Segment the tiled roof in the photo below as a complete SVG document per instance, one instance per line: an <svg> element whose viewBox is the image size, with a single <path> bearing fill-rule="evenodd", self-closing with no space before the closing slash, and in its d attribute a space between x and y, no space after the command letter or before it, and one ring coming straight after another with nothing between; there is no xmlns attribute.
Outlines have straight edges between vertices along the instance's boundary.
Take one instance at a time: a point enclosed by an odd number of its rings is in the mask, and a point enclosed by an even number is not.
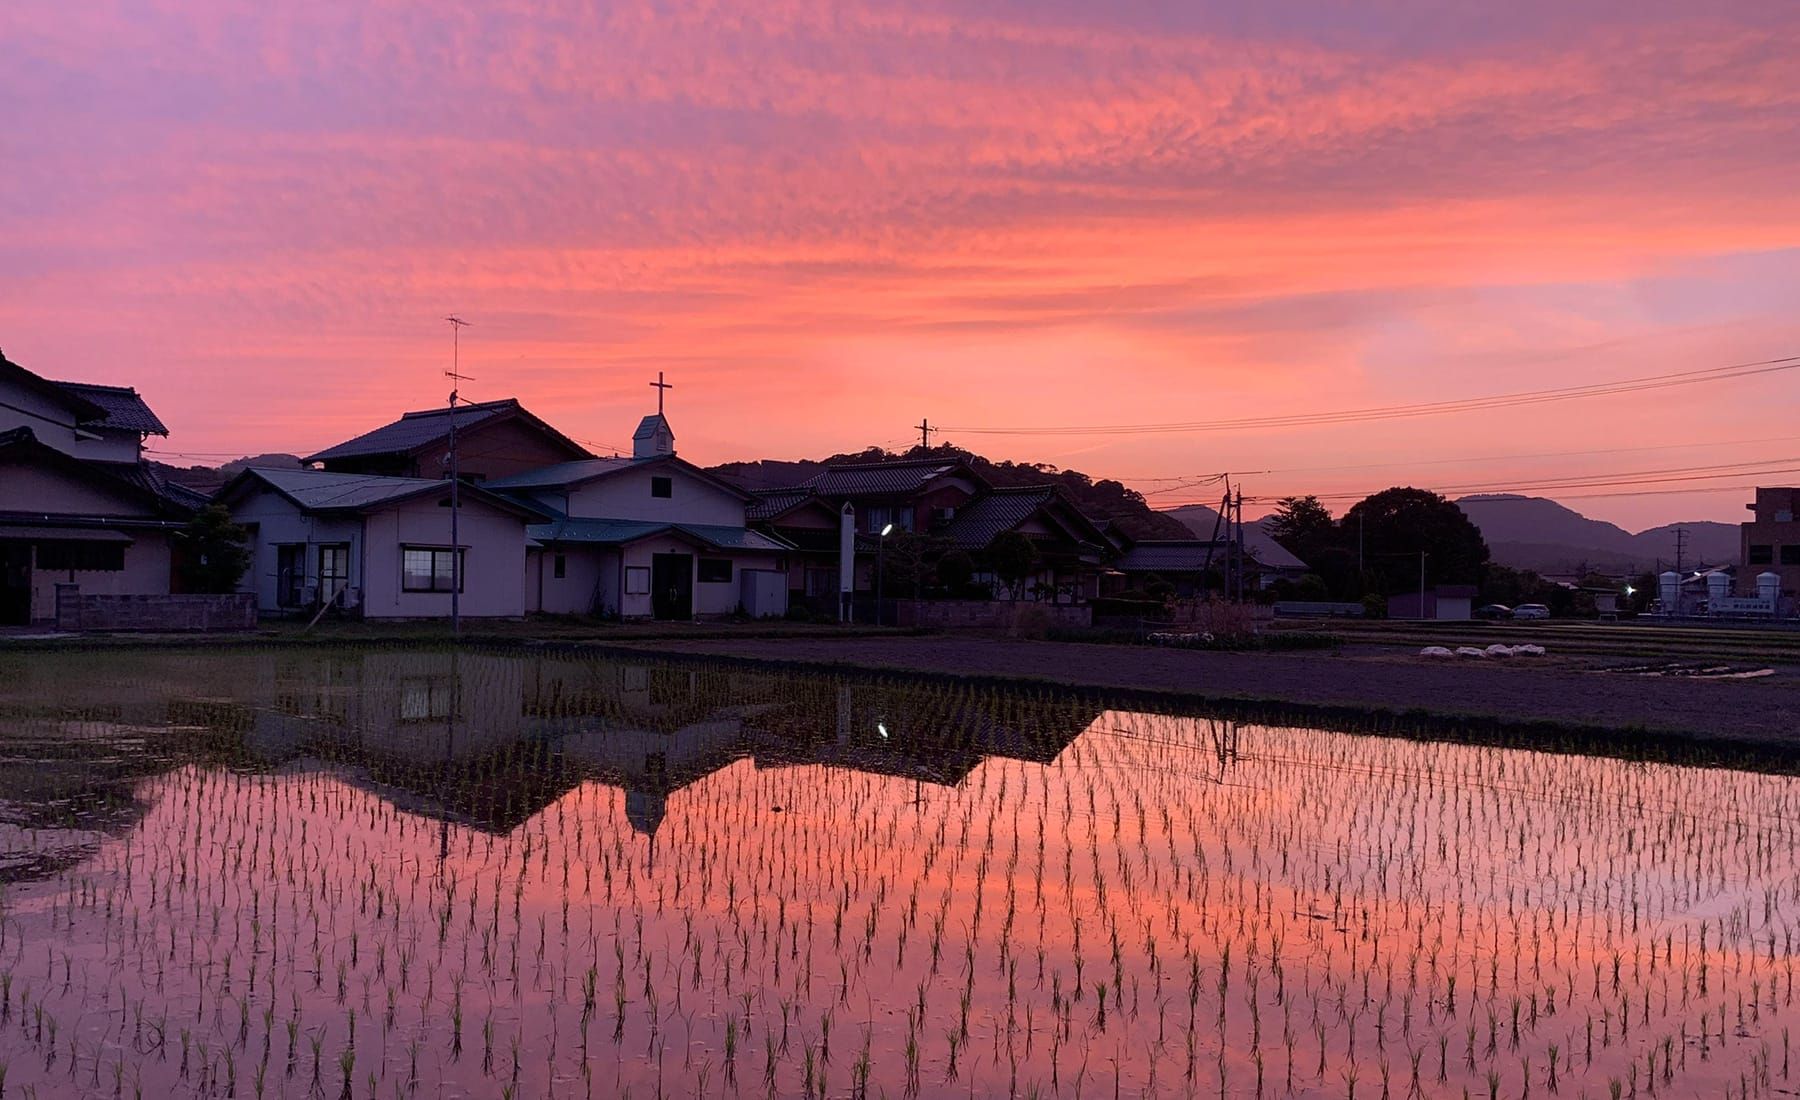
<svg viewBox="0 0 1800 1100"><path fill-rule="evenodd" d="M1228 552L1228 545L1223 542L1214 543L1204 540L1171 541L1146 541L1135 544L1114 563L1115 568L1125 572L1199 572L1211 567L1222 567Z"/></svg>
<svg viewBox="0 0 1800 1100"><path fill-rule="evenodd" d="M65 381L53 383L77 397L104 409L105 417L98 420L83 420L84 425L167 436L168 430L135 390L127 387Z"/></svg>
<svg viewBox="0 0 1800 1100"><path fill-rule="evenodd" d="M448 436L451 412L447 408L406 412L400 419L310 456L308 462L377 455L407 453ZM461 431L519 407L515 399L460 406L455 411L455 425Z"/></svg>
<svg viewBox="0 0 1800 1100"><path fill-rule="evenodd" d="M979 549L987 547L1001 532L1014 529L1056 496L1058 492L1051 486L1028 486L992 490L959 507L954 517L940 534L952 544L963 549Z"/></svg>
<svg viewBox="0 0 1800 1100"><path fill-rule="evenodd" d="M300 507L309 511L366 511L418 497L435 495L449 489L448 480L393 477L289 468L252 468L245 471L221 492L221 497L246 478L254 478L268 485ZM509 510L535 515L542 511L474 485L463 485L462 492L466 498Z"/></svg>
<svg viewBox="0 0 1800 1100"><path fill-rule="evenodd" d="M665 532L683 533L713 549L778 552L792 549L790 545L769 535L739 527L615 519L561 518L552 522L530 525L527 530L528 537L540 543L585 543L601 545L622 545Z"/></svg>
<svg viewBox="0 0 1800 1100"><path fill-rule="evenodd" d="M520 490L558 488L609 474L633 466L634 460L627 458L597 458L556 464L506 477L491 479L483 483L486 487L497 490Z"/></svg>
<svg viewBox="0 0 1800 1100"><path fill-rule="evenodd" d="M805 485L824 496L843 497L897 495L915 492L931 480L962 468L962 463L940 459L930 459L838 465L829 467Z"/></svg>
<svg viewBox="0 0 1800 1100"><path fill-rule="evenodd" d="M747 509L747 518L751 520L765 520L780 515L817 496L812 490L805 488L769 490L752 490L752 495L755 499Z"/></svg>
<svg viewBox="0 0 1800 1100"><path fill-rule="evenodd" d="M397 454L408 454L448 438L451 421L450 409L421 410L405 413L400 419L306 458L307 462ZM488 402L459 405L454 412L457 431L467 430L502 417L519 418L552 439L572 456L588 456L587 450L527 410L514 397Z"/></svg>
<svg viewBox="0 0 1800 1100"><path fill-rule="evenodd" d="M359 510L426 494L447 487L447 481L331 472L303 469L253 468L245 472L263 481L302 507L311 510Z"/></svg>

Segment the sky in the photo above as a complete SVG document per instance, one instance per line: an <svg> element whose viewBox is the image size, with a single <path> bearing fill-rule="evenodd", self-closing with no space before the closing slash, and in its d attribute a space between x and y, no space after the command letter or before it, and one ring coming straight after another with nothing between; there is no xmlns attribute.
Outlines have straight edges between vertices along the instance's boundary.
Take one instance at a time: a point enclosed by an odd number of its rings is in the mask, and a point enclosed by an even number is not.
<svg viewBox="0 0 1800 1100"><path fill-rule="evenodd" d="M1382 486L1531 488L1554 478L1628 474L1626 485L1543 493L1635 530L1674 519L1742 519L1749 484L1800 480L1800 371L1584 401L1396 420L1218 432L987 434L1327 412L1577 385L1800 355L1800 6L1784 0L1698 5L1651 0L1202 4L1057 0L454 3L432 0L266 5L210 0L10 0L1 23L0 350L40 375L136 386L172 429L153 445L182 465L270 451L310 452L447 397L451 313L462 317L466 398L513 397L599 451L625 445L664 371L680 453L696 462L807 457L913 441L921 417L947 428L936 440L1127 480L1161 507L1217 495L1207 476L1228 470L1256 498L1318 491L1336 507Z"/></svg>

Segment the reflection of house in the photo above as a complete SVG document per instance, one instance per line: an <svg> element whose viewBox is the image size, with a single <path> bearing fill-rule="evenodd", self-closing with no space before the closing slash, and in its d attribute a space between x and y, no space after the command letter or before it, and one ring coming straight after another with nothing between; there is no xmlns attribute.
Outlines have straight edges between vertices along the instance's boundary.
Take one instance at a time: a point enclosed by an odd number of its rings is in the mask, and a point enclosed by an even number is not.
<svg viewBox="0 0 1800 1100"><path fill-rule="evenodd" d="M49 381L0 356L0 624L49 620L55 616L55 584L74 583L87 594L166 595L172 588L173 560L169 534L183 525L204 499L164 479L141 457L144 436L168 432L139 396L129 388Z"/></svg>
<svg viewBox="0 0 1800 1100"><path fill-rule="evenodd" d="M305 462L321 464L326 471L435 479L448 476L448 450L453 420L457 440L458 474L463 480L477 483L556 463L592 457L589 452L509 398L491 402L458 405L453 412L448 408L407 412L395 421L309 457Z"/></svg>
<svg viewBox="0 0 1800 1100"><path fill-rule="evenodd" d="M645 417L634 439L634 457L577 460L490 481L488 487L532 504L553 518L530 527L531 549L525 559L528 610L677 620L728 615L742 607L757 615L780 615L786 611L786 585L778 578L786 569L789 546L771 535L746 528L747 510L755 498L678 457L673 451L673 434L662 414ZM762 601L757 585L773 578L772 596Z"/></svg>
<svg viewBox="0 0 1800 1100"><path fill-rule="evenodd" d="M371 618L446 616L458 564L452 556L450 481L289 469L250 469L235 477L216 497L250 533L252 563L241 583L242 590L256 593L259 609L273 613L335 603ZM462 486L455 544L461 546L461 614L473 617L515 617L524 614L525 524L542 517L522 504L475 486Z"/></svg>

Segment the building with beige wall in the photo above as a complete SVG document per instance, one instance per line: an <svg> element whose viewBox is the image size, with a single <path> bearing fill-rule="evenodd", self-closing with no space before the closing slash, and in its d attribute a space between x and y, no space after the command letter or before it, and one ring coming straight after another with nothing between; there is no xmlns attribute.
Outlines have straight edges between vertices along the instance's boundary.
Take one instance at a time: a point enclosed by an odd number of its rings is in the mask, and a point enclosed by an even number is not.
<svg viewBox="0 0 1800 1100"><path fill-rule="evenodd" d="M1779 576L1782 596L1790 598L1800 594L1800 487L1757 487L1754 502L1746 506L1753 514L1753 518L1741 524L1743 569L1739 573L1740 587L1754 586L1756 576L1771 572Z"/></svg>

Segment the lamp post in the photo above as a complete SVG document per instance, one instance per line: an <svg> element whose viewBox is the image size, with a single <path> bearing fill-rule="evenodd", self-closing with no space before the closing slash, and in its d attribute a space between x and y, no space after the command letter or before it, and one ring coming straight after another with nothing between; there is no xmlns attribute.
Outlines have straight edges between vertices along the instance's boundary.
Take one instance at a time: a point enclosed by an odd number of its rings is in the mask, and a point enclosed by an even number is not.
<svg viewBox="0 0 1800 1100"><path fill-rule="evenodd" d="M883 625L883 604L884 558L885 538L893 531L894 524L890 522L883 526L878 534L878 546L875 600L876 598L875 615L876 625Z"/></svg>

